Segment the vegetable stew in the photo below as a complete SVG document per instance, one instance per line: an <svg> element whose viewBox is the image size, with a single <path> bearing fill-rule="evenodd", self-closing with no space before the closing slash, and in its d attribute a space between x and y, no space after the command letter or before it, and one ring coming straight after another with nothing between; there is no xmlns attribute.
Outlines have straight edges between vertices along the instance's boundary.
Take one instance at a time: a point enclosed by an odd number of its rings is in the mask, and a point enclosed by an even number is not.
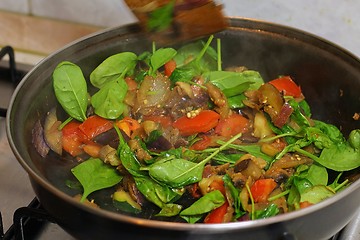
<svg viewBox="0 0 360 240"><path fill-rule="evenodd" d="M53 72L53 89L59 104L34 125L33 142L38 152L45 160L52 154L56 154L59 161L72 161L75 166L70 170L76 180L68 180L65 184L79 194L75 196L80 201L98 208L96 193L103 192L103 197L111 200L112 208L124 214L161 220L194 223L222 223L266 218L310 206L330 197L348 186L355 178L344 177L344 173L360 167L360 129L354 129L346 138L336 126L312 118L311 110L301 89L290 76L279 76L275 79L264 80L259 72L239 65L222 70L221 42L211 37L206 41L197 41L176 49L170 47L157 49L154 42L152 50L138 55L132 52L117 53L109 57L96 67L87 80L79 66L67 61L61 62ZM90 88L97 89L90 96Z"/></svg>

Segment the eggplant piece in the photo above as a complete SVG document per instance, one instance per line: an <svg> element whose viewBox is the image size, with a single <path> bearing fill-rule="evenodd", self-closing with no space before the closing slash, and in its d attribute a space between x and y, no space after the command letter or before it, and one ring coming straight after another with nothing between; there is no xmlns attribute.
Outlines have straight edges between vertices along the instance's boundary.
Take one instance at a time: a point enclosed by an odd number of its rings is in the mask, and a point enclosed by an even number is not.
<svg viewBox="0 0 360 240"><path fill-rule="evenodd" d="M40 120L37 120L32 130L32 143L39 154L44 158L46 157L50 150L50 149L46 142L44 138L44 130L41 124Z"/></svg>
<svg viewBox="0 0 360 240"><path fill-rule="evenodd" d="M174 147L173 146L164 136L159 136L156 140L149 143L147 145L148 148L154 151L165 151L170 149Z"/></svg>
<svg viewBox="0 0 360 240"><path fill-rule="evenodd" d="M56 111L56 108L52 108L47 114L44 125L44 138L47 144L50 148L51 150L60 155L62 155L62 131L58 129L62 122L57 119Z"/></svg>
<svg viewBox="0 0 360 240"><path fill-rule="evenodd" d="M118 133L116 132L115 128L111 128L111 129L98 135L95 137L94 138L94 142L95 142L101 145L108 145L111 147L116 149L118 147L119 143ZM122 134L127 142L128 138L126 134Z"/></svg>

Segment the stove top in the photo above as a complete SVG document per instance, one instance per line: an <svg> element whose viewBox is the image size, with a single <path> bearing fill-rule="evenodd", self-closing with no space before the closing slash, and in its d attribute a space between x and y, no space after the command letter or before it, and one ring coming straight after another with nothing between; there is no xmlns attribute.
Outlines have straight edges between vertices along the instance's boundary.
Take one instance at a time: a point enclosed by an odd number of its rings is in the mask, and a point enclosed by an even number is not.
<svg viewBox="0 0 360 240"><path fill-rule="evenodd" d="M12 94L16 85L22 78L33 66L19 64L15 64L13 49L10 47L6 47L0 50L0 171L0 240L7 240L20 239L33 240L33 239L74 240L75 239L62 229L46 211L42 208L33 191L27 174L18 162L12 152L7 140L5 124L6 109L9 103ZM331 238L331 240L356 240L360 239L360 211L353 220L340 232ZM7 61L1 60L3 56L7 56Z"/></svg>

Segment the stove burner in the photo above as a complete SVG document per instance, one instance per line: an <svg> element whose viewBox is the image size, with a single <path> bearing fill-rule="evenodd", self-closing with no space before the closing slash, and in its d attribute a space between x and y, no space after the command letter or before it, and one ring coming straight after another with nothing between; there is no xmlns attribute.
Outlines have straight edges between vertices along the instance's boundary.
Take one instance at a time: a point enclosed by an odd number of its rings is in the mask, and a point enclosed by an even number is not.
<svg viewBox="0 0 360 240"><path fill-rule="evenodd" d="M9 67L7 68L1 68L0 71L0 75L4 76L1 80L11 84L13 89L17 86L21 79L24 75L24 73L17 70L15 61L15 57L13 48L9 46L4 46L0 51L0 60L2 60L7 54L9 58L8 63L9 61ZM0 110L0 117L6 117L6 108L1 107Z"/></svg>

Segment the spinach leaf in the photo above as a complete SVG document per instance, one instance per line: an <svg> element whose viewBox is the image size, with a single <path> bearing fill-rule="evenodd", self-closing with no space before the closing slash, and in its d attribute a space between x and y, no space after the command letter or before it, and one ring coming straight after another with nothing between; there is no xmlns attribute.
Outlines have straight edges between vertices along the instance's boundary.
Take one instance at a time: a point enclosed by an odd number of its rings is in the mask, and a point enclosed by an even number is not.
<svg viewBox="0 0 360 240"><path fill-rule="evenodd" d="M259 72L248 70L246 71L240 72L218 71L214 71L208 72L204 74L205 79L206 79L219 88L228 97L232 97L240 94L247 90L254 90L259 88L264 82L262 78L259 73Z"/></svg>
<svg viewBox="0 0 360 240"><path fill-rule="evenodd" d="M180 212L180 216L184 219L190 223L193 223L201 219L202 215L209 212L214 209L219 207L224 204L226 200L222 193L219 190L215 190L210 192L203 196L195 202L189 207Z"/></svg>
<svg viewBox="0 0 360 240"><path fill-rule="evenodd" d="M336 193L327 187L322 185L315 185L317 186L313 186L307 189L302 193L301 194L301 198L300 202L304 202L307 201L311 203L315 204L328 198L334 195Z"/></svg>
<svg viewBox="0 0 360 240"><path fill-rule="evenodd" d="M133 152L129 146L126 142L119 129L115 124L114 127L119 137L119 145L117 151L117 153L122 164L129 173L135 177L136 176L140 177L144 176L144 171L143 173L140 169L141 165L140 163Z"/></svg>
<svg viewBox="0 0 360 240"><path fill-rule="evenodd" d="M185 45L178 49L177 52L176 56L174 58L177 68L181 68L187 65L191 62L195 61L199 61L203 67L203 69L216 70L217 68L217 55L216 50L209 46L209 45L212 39L212 37L210 37L207 42L206 45L203 41L199 41Z"/></svg>
<svg viewBox="0 0 360 240"><path fill-rule="evenodd" d="M130 52L123 52L111 56L105 59L101 64L96 67L90 75L90 81L92 85L98 88L102 88L105 84L107 82L119 79L119 77L124 78L125 74L133 71L137 63L137 54Z"/></svg>
<svg viewBox="0 0 360 240"><path fill-rule="evenodd" d="M149 75L154 75L159 68L169 61L175 56L177 52L175 49L171 48L160 48L154 52L150 58L150 64Z"/></svg>
<svg viewBox="0 0 360 240"><path fill-rule="evenodd" d="M328 173L326 168L322 166L315 163L314 163L308 169L306 178L314 185L325 185L325 187L328 183Z"/></svg>
<svg viewBox="0 0 360 240"><path fill-rule="evenodd" d="M232 200L235 213L234 218L237 219L246 213L246 212L242 210L241 200L240 200L239 196L240 192L234 185L229 175L227 174L225 174L223 178L224 184L230 193Z"/></svg>
<svg viewBox="0 0 360 240"><path fill-rule="evenodd" d="M182 206L178 204L171 203L167 203L169 204L165 204L162 208L161 211L157 214L155 215L158 216L169 217L178 215L182 209Z"/></svg>
<svg viewBox="0 0 360 240"><path fill-rule="evenodd" d="M88 100L87 89L87 84L80 67L68 61L64 61L57 65L53 73L53 86L56 97L58 101L66 112L72 117L80 121L84 121L86 118L86 113Z"/></svg>
<svg viewBox="0 0 360 240"><path fill-rule="evenodd" d="M243 94L239 94L241 95L237 95L232 97L228 97L228 104L231 109L240 108L242 108L246 105L243 103L243 99L244 101L247 97Z"/></svg>
<svg viewBox="0 0 360 240"><path fill-rule="evenodd" d="M194 163L184 159L174 158L176 159L171 159L164 161L158 161L153 164L148 168L150 176L160 182L166 184L171 187L182 187L200 181L202 178L202 174L204 166L206 162L202 162L201 164Z"/></svg>
<svg viewBox="0 0 360 240"><path fill-rule="evenodd" d="M352 130L349 135L348 141L353 148L359 151L360 149L360 129L354 129L356 130Z"/></svg>
<svg viewBox="0 0 360 240"><path fill-rule="evenodd" d="M304 112L305 112L302 108L302 106L305 106L306 108L306 104L301 104L293 99L294 98L292 98L288 100L288 104L290 105L293 110L293 112L291 115L291 119L292 119L301 127L307 127L311 125L308 118L305 114ZM308 109L305 110L308 111Z"/></svg>
<svg viewBox="0 0 360 240"><path fill-rule="evenodd" d="M360 166L360 151L353 148L347 143L343 143L339 144L335 144L331 146L333 147L323 149L319 157L314 159L319 163L327 168L337 171L346 171L354 169Z"/></svg>
<svg viewBox="0 0 360 240"><path fill-rule="evenodd" d="M119 175L117 170L109 165L106 164L101 160L97 158L91 158L71 169L71 171L73 174L79 181L82 185L84 190L81 200L81 202L85 201L89 194L95 191L102 189L111 187L115 185L121 181L123 177Z"/></svg>
<svg viewBox="0 0 360 240"><path fill-rule="evenodd" d="M141 170L148 170L150 176L154 179L159 182L167 185L171 187L181 187L200 181L202 177L202 174L205 164L234 141L241 136L241 133L231 138L231 139L218 148L217 148L208 156L204 159L197 163L191 162L187 160L179 158L171 157L165 159L161 161L158 161L151 165L145 168L144 166Z"/></svg>
<svg viewBox="0 0 360 240"><path fill-rule="evenodd" d="M268 218L274 216L276 216L280 211L277 205L273 203L272 203L263 210L258 210L253 214L255 214L254 219L263 219Z"/></svg>
<svg viewBox="0 0 360 240"><path fill-rule="evenodd" d="M172 74L170 78L173 83L178 81L189 82L194 78L192 77L198 76L206 72L213 71L217 70L217 54L215 50L210 46L213 36L210 36L207 42L199 41L186 45L179 49L178 49L177 53L174 58L177 67Z"/></svg>
<svg viewBox="0 0 360 240"><path fill-rule="evenodd" d="M154 180L147 176L143 175L144 176L134 176L134 181L135 179L136 186L141 193L145 196L145 198L156 205L161 208L166 207L165 204L177 199L183 194L181 193L183 192L174 190L166 186L160 184L154 181Z"/></svg>
<svg viewBox="0 0 360 240"><path fill-rule="evenodd" d="M233 144L229 144L228 147L234 149L246 152L247 153L249 153L254 156L257 157L261 158L270 164L273 160L273 157L269 156L265 154L261 151L261 146L257 144L241 145ZM218 141L218 143L223 144L225 143L222 141Z"/></svg>
<svg viewBox="0 0 360 240"><path fill-rule="evenodd" d="M91 99L91 103L94 108L95 113L100 116L104 118L111 119L115 119L119 118L126 108L125 102L124 104L123 101L126 95L128 89L128 85L126 83L124 79L121 78L114 80L105 83L100 90L93 95Z"/></svg>

